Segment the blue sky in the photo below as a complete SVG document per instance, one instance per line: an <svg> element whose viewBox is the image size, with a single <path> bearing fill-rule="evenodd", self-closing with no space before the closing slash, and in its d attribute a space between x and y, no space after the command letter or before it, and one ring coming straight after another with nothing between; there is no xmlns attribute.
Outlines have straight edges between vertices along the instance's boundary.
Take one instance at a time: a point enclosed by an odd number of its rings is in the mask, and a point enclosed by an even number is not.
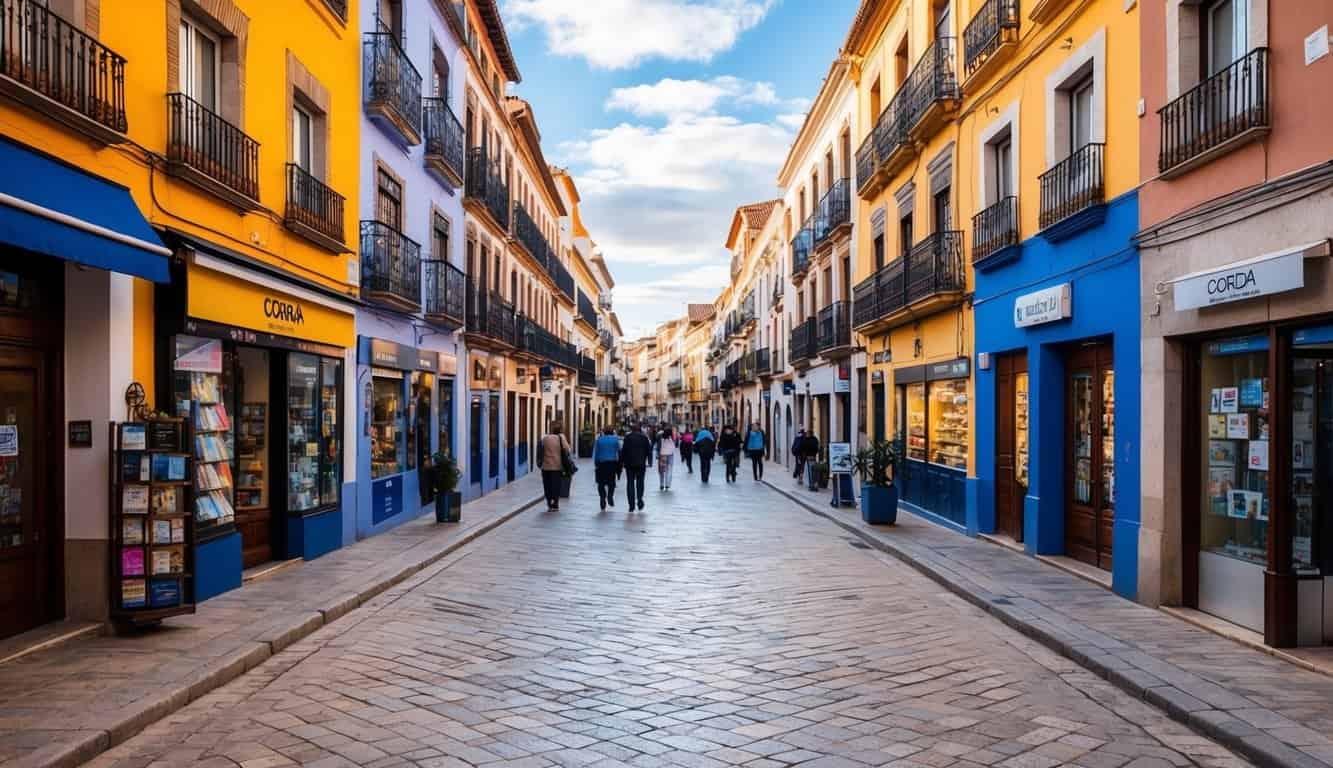
<svg viewBox="0 0 1333 768"><path fill-rule="evenodd" d="M649 332L657 323L683 314L685 302L710 302L726 284L728 257L723 246L732 214L737 205L780 196L776 175L802 119L843 39L857 6L857 0L502 0L501 7L524 81L512 90L534 104L548 161L569 168L579 184L585 223L606 255L616 281L615 307L628 336Z"/></svg>

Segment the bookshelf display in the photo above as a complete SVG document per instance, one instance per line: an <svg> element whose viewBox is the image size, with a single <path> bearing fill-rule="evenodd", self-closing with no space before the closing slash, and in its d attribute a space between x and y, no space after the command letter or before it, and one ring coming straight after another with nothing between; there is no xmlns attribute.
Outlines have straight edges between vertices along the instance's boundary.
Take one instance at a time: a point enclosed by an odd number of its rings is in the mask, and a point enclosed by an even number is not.
<svg viewBox="0 0 1333 768"><path fill-rule="evenodd" d="M190 372L190 390L193 403L195 474L195 501L194 508L196 520L201 527L223 526L234 522L234 483L231 468L234 452L231 420L221 394L221 377L218 373Z"/></svg>
<svg viewBox="0 0 1333 768"><path fill-rule="evenodd" d="M195 612L190 585L193 567L194 519L190 512L194 495L195 459L187 449L191 439L189 423L183 418L164 418L141 422L111 423L113 454L111 521L112 546L110 596L112 618L118 622L138 625L155 623L169 616Z"/></svg>
<svg viewBox="0 0 1333 768"><path fill-rule="evenodd" d="M246 402L241 405L236 439L237 451L237 469L235 507L236 511L248 511L268 508L267 489L268 412L266 402Z"/></svg>
<svg viewBox="0 0 1333 768"><path fill-rule="evenodd" d="M309 510L318 506L319 494L318 490L320 457L318 448L317 411L316 397L318 378L318 362L313 357L292 355L289 363L288 380L288 418L287 433L288 455L288 510L293 512Z"/></svg>

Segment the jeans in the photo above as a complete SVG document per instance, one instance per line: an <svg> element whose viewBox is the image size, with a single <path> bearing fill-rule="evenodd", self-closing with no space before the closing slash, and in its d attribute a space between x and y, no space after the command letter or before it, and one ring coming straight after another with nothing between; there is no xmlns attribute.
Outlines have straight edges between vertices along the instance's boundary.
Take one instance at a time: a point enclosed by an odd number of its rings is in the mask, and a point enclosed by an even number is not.
<svg viewBox="0 0 1333 768"><path fill-rule="evenodd" d="M544 494L548 507L554 508L558 508L560 495L561 482L563 473L558 470L542 470L542 479Z"/></svg>
<svg viewBox="0 0 1333 768"><path fill-rule="evenodd" d="M707 484L709 480L711 468L711 458L705 458L701 456L699 460L700 472L700 476L703 483Z"/></svg>
<svg viewBox="0 0 1333 768"><path fill-rule="evenodd" d="M630 507L633 508L635 504L643 505L644 484L644 480L646 472L646 467L625 467L626 479L626 494Z"/></svg>
<svg viewBox="0 0 1333 768"><path fill-rule="evenodd" d="M799 481L802 477L804 470L805 461L803 457L796 456L795 461L795 469L793 475Z"/></svg>
<svg viewBox="0 0 1333 768"><path fill-rule="evenodd" d="M682 450L680 455L689 473L693 473L692 451Z"/></svg>
<svg viewBox="0 0 1333 768"><path fill-rule="evenodd" d="M660 485L665 488L669 488L671 483L675 457L674 455L666 455L668 456L659 457L658 466Z"/></svg>
<svg viewBox="0 0 1333 768"><path fill-rule="evenodd" d="M596 465L595 473L600 501L603 507L609 504L614 507L614 495L619 467L618 462L601 462Z"/></svg>
<svg viewBox="0 0 1333 768"><path fill-rule="evenodd" d="M734 482L737 477L737 471L739 463L739 451L735 450L727 450L724 454L727 481Z"/></svg>
<svg viewBox="0 0 1333 768"><path fill-rule="evenodd" d="M749 452L752 465L752 471L755 480L761 480L763 476L764 464L764 454L762 450L752 450Z"/></svg>

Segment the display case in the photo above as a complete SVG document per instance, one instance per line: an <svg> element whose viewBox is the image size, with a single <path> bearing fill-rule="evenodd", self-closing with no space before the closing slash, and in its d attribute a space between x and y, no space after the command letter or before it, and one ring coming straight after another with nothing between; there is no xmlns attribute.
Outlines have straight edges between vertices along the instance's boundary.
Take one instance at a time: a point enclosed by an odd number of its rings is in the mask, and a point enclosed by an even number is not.
<svg viewBox="0 0 1333 768"><path fill-rule="evenodd" d="M926 462L926 441L927 437L926 418L925 385L919 383L904 386L905 394L904 408L905 440L906 455L909 459Z"/></svg>
<svg viewBox="0 0 1333 768"><path fill-rule="evenodd" d="M928 416L930 425L929 444L930 462L955 469L966 469L968 454L968 438L969 408L966 379L929 382L930 403Z"/></svg>
<svg viewBox="0 0 1333 768"><path fill-rule="evenodd" d="M1100 442L1101 460L1100 464L1102 489L1102 503L1104 507L1113 508L1116 500L1115 469L1115 418L1114 371L1108 369L1101 372L1102 399L1101 404L1101 425Z"/></svg>
<svg viewBox="0 0 1333 768"><path fill-rule="evenodd" d="M371 475L373 479L401 473L406 465L406 432L404 420L403 397L404 381L400 372L376 370L373 379L373 399L371 433Z"/></svg>
<svg viewBox="0 0 1333 768"><path fill-rule="evenodd" d="M1202 466L1204 470L1199 550L1262 565L1267 565L1269 505L1268 492L1270 395L1266 336L1208 343L1201 360ZM1293 471L1293 486L1301 483L1298 472Z"/></svg>
<svg viewBox="0 0 1333 768"><path fill-rule="evenodd" d="M262 402L246 402L241 405L237 429L237 477L235 506L240 512L268 508L267 489L268 478L266 473L268 438L267 404Z"/></svg>
<svg viewBox="0 0 1333 768"><path fill-rule="evenodd" d="M319 368L317 357L292 354L289 359L287 387L287 412L288 512L298 512L313 509L319 506L320 455L319 446L320 434L317 423Z"/></svg>
<svg viewBox="0 0 1333 768"><path fill-rule="evenodd" d="M341 437L339 420L340 402L341 362L323 358L320 362L320 444L319 449L321 460L319 489L321 507L339 504L341 492Z"/></svg>
<svg viewBox="0 0 1333 768"><path fill-rule="evenodd" d="M1026 490L1029 486L1029 382L1028 373L1017 373L1014 377L1015 405L1014 425L1015 441L1015 481Z"/></svg>
<svg viewBox="0 0 1333 768"><path fill-rule="evenodd" d="M232 427L220 374L195 371L188 374L193 425L195 502L194 507L196 520L201 528L227 525L234 522L234 485L231 467L234 451Z"/></svg>

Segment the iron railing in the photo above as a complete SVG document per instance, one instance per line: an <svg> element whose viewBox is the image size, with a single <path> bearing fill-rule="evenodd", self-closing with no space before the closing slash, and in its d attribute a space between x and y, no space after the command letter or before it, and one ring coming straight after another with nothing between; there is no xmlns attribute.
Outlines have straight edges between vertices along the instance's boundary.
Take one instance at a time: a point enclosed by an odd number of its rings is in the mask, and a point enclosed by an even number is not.
<svg viewBox="0 0 1333 768"><path fill-rule="evenodd" d="M1090 143L1078 149L1039 177L1041 196L1039 225L1043 229L1084 210L1104 202L1104 143Z"/></svg>
<svg viewBox="0 0 1333 768"><path fill-rule="evenodd" d="M738 328L742 329L752 322L756 321L756 302L754 293L751 291L743 297L738 306L736 312L736 320Z"/></svg>
<svg viewBox="0 0 1333 768"><path fill-rule="evenodd" d="M611 331L603 329L598 331L598 336L599 346L604 349L611 350L614 344L614 338ZM617 359L613 349L610 359L613 362Z"/></svg>
<svg viewBox="0 0 1333 768"><path fill-rule="evenodd" d="M1158 163L1159 171L1165 171L1184 163L1251 130L1268 127L1270 123L1267 76L1268 72L1268 49L1261 47L1251 51L1224 69L1207 78L1159 110L1161 143Z"/></svg>
<svg viewBox="0 0 1333 768"><path fill-rule="evenodd" d="M834 182L820 201L817 208L817 218L818 224L813 234L814 240L814 247L818 248L827 241L832 232L850 222L850 181L844 178Z"/></svg>
<svg viewBox="0 0 1333 768"><path fill-rule="evenodd" d="M366 109L382 109L393 114L403 125L419 136L422 125L422 78L402 48L397 36L379 21L376 31L367 33L364 40L365 103Z"/></svg>
<svg viewBox="0 0 1333 768"><path fill-rule="evenodd" d="M547 262L550 248L536 222L522 204L516 203L512 206L511 233L519 241L532 257L545 267Z"/></svg>
<svg viewBox="0 0 1333 768"><path fill-rule="evenodd" d="M771 300L771 304L775 305L779 303L784 296L785 288L785 280L779 275L774 281Z"/></svg>
<svg viewBox="0 0 1333 768"><path fill-rule="evenodd" d="M740 357L738 369L738 383L744 384L753 382L756 377L757 363L754 351Z"/></svg>
<svg viewBox="0 0 1333 768"><path fill-rule="evenodd" d="M857 184L858 193L865 191L876 172L880 161L877 153L874 128L867 134L857 151L855 159L856 164Z"/></svg>
<svg viewBox="0 0 1333 768"><path fill-rule="evenodd" d="M290 162L287 166L287 194L285 218L289 224L298 224L340 243L344 242L344 198L298 165Z"/></svg>
<svg viewBox="0 0 1333 768"><path fill-rule="evenodd" d="M874 130L875 152L878 163L882 165L901 147L910 145L908 131L912 121L911 105L912 97L906 81L878 117Z"/></svg>
<svg viewBox="0 0 1333 768"><path fill-rule="evenodd" d="M498 163L488 156L485 147L475 147L468 150L465 184L465 197L479 201L491 215L502 230L508 231L510 224L510 210L508 189L498 171Z"/></svg>
<svg viewBox="0 0 1333 768"><path fill-rule="evenodd" d="M623 388L618 378L614 376L606 375L596 377L596 386L598 394L605 395L614 395L619 393Z"/></svg>
<svg viewBox="0 0 1333 768"><path fill-rule="evenodd" d="M962 231L951 230L933 234L915 245L905 257L892 260L853 288L852 326L860 328L889 316L915 303L939 294L960 293L965 290L965 277L962 255Z"/></svg>
<svg viewBox="0 0 1333 768"><path fill-rule="evenodd" d="M462 270L446 261L436 260L428 260L423 263L423 273L425 304L425 316L435 318L440 318L462 326L466 319L466 277Z"/></svg>
<svg viewBox="0 0 1333 768"><path fill-rule="evenodd" d="M851 308L849 303L845 301L836 301L820 310L817 317L818 339L818 349L821 353L832 349L850 346L850 330Z"/></svg>
<svg viewBox="0 0 1333 768"><path fill-rule="evenodd" d="M575 296L575 282L573 276L560 260L552 253L546 262L548 271L559 289L566 297L572 300Z"/></svg>
<svg viewBox="0 0 1333 768"><path fill-rule="evenodd" d="M926 50L903 85L903 91L911 95L909 129L915 128L933 104L942 101L957 101L960 97L955 58L955 38L943 37L935 40Z"/></svg>
<svg viewBox="0 0 1333 768"><path fill-rule="evenodd" d="M667 390L670 392L678 392L684 390L684 384L683 377L677 375L673 376L669 375L667 378Z"/></svg>
<svg viewBox="0 0 1333 768"><path fill-rule="evenodd" d="M510 346L516 346L517 335L517 319L512 304L504 301L499 294L478 284L470 277L465 277L466 302L465 319L465 330Z"/></svg>
<svg viewBox="0 0 1333 768"><path fill-rule="evenodd" d="M0 4L0 74L97 123L119 133L125 133L128 127L125 100L125 59L47 8L45 0L3 0Z"/></svg>
<svg viewBox="0 0 1333 768"><path fill-rule="evenodd" d="M577 290L577 305L578 317L595 328L597 324L597 312L592 300L581 290Z"/></svg>
<svg viewBox="0 0 1333 768"><path fill-rule="evenodd" d="M425 154L428 159L436 158L455 173L460 180L464 177L466 152L464 131L460 122L445 99L436 97L423 98L423 121L425 136Z"/></svg>
<svg viewBox="0 0 1333 768"><path fill-rule="evenodd" d="M797 324L791 328L789 349L791 361L795 363L809 360L816 355L816 319L812 317Z"/></svg>
<svg viewBox="0 0 1333 768"><path fill-rule="evenodd" d="M171 93L167 95L169 112L168 159L202 173L231 189L253 200L259 200L258 166L259 144L237 127L183 93Z"/></svg>
<svg viewBox="0 0 1333 768"><path fill-rule="evenodd" d="M813 232L808 223L797 233L792 242L792 275L801 275L809 266L813 247Z"/></svg>
<svg viewBox="0 0 1333 768"><path fill-rule="evenodd" d="M965 76L969 77L981 67L999 48L1005 38L1006 31L1017 31L1019 27L1019 0L987 0L965 28L963 37L964 43Z"/></svg>
<svg viewBox="0 0 1333 768"><path fill-rule="evenodd" d="M419 308L421 299L421 272L420 245L386 223L365 219L360 224L361 245L360 249L361 275L360 283L362 298L371 301L391 300L395 303L401 302Z"/></svg>
<svg viewBox="0 0 1333 768"><path fill-rule="evenodd" d="M976 214L972 221L973 240L972 249L972 262L977 262L1006 247L1016 245L1019 240L1018 202L1016 196L1008 196Z"/></svg>
<svg viewBox="0 0 1333 768"><path fill-rule="evenodd" d="M758 349L753 352L755 359L755 370L758 375L768 375L772 370L772 363L771 354L769 348L764 347Z"/></svg>
<svg viewBox="0 0 1333 768"><path fill-rule="evenodd" d="M596 359L581 355L580 354L578 366L578 387L595 388L597 383L596 364Z"/></svg>

